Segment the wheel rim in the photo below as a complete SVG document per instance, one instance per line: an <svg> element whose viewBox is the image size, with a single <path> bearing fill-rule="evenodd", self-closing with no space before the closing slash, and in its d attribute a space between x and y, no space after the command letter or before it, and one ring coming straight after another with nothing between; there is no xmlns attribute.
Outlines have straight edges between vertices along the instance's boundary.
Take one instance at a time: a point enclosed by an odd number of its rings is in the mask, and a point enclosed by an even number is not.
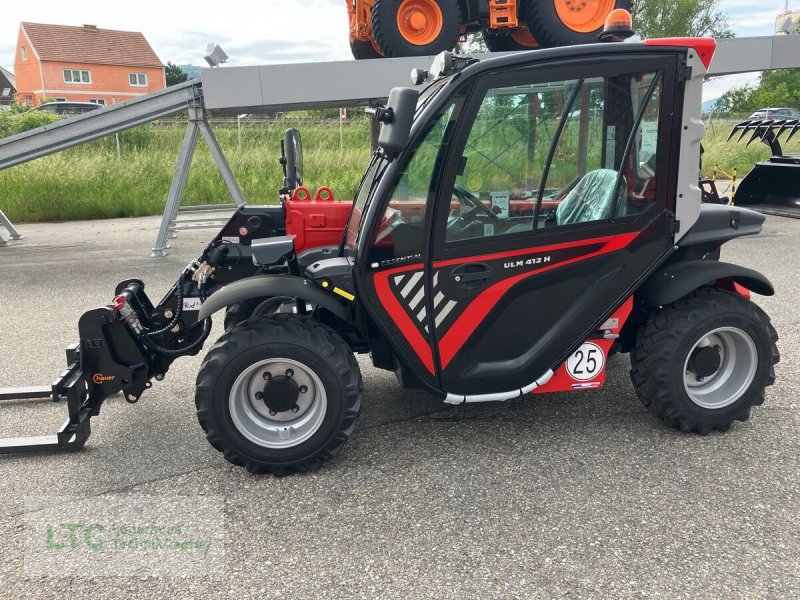
<svg viewBox="0 0 800 600"><path fill-rule="evenodd" d="M319 377L307 366L297 361L284 358L275 358L260 361L246 368L234 382L229 395L229 412L234 425L239 432L250 441L265 448L280 449L296 446L308 439L320 428L327 410L327 396ZM274 410L267 403L275 404L278 390L273 394L269 393L270 383L274 387L280 377L284 388L292 383L298 387L296 409Z"/></svg>
<svg viewBox="0 0 800 600"><path fill-rule="evenodd" d="M540 47L538 42L527 28L519 28L512 30L510 37L518 44L527 48L534 49Z"/></svg>
<svg viewBox="0 0 800 600"><path fill-rule="evenodd" d="M758 353L753 339L741 329L730 327L722 327L714 330L705 335L696 342L688 354L684 364L683 372L684 388L690 399L699 406L709 409L720 409L732 404L742 397L754 380L758 362ZM713 362L710 370L707 363L705 370L697 365L703 357L701 353L709 354L710 349L716 350L719 364L714 369Z"/></svg>
<svg viewBox="0 0 800 600"><path fill-rule="evenodd" d="M555 8L560 20L567 28L580 33L589 33L598 30L603 26L606 18L615 5L615 0L554 0Z"/></svg>
<svg viewBox="0 0 800 600"><path fill-rule="evenodd" d="M404 0L398 9L397 16L397 24L399 32L405 40L412 44L420 46L428 45L436 40L443 28L443 17L442 12L435 0Z"/></svg>

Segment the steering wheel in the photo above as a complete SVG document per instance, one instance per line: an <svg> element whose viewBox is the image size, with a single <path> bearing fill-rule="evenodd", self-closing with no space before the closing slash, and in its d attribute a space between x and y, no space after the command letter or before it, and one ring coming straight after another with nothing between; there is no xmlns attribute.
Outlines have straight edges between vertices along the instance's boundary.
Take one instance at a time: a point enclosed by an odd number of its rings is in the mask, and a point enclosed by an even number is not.
<svg viewBox="0 0 800 600"><path fill-rule="evenodd" d="M493 223L497 224L501 223L501 219L489 208L480 201L480 199L470 192L459 185L454 185L453 193L459 201L469 205L486 215Z"/></svg>

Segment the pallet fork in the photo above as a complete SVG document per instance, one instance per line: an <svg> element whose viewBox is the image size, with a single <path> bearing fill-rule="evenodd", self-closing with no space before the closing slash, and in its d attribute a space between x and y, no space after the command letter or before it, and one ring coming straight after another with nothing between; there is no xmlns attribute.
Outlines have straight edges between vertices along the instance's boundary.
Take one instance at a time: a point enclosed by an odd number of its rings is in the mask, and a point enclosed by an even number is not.
<svg viewBox="0 0 800 600"><path fill-rule="evenodd" d="M67 368L51 386L0 388L0 401L49 399L54 402L67 402L68 418L55 435L36 436L0 439L0 454L63 451L76 451L84 446L91 433L90 419L98 415L104 399L121 391L129 403L136 403L144 390L152 386L150 378L162 375L168 364L160 365L154 355L149 353L125 320L125 313L121 314L119 300L124 299L125 311L133 306L144 314L152 308L139 281L121 283L114 304L92 309L83 314L79 321L80 342L70 345L66 350Z"/></svg>
<svg viewBox="0 0 800 600"><path fill-rule="evenodd" d="M56 451L74 451L82 448L90 435L90 419L93 414L93 407L87 404L88 392L83 372L80 367L80 355L79 344L72 344L66 350L68 367L51 386L40 386L9 388L0 388L0 401L13 400L35 400L49 398L54 402L66 401L69 415L67 420L55 435L36 436L0 439L0 453L22 453Z"/></svg>

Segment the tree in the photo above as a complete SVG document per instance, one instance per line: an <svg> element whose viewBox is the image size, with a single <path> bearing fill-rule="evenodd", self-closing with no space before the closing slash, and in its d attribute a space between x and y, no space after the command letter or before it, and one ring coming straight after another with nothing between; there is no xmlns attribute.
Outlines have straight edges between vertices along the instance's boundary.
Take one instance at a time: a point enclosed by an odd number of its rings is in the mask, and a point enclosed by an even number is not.
<svg viewBox="0 0 800 600"><path fill-rule="evenodd" d="M465 36L465 41L459 41L456 45L454 50L456 54L476 54L489 52L485 42L481 33L470 33Z"/></svg>
<svg viewBox="0 0 800 600"><path fill-rule="evenodd" d="M168 62L165 68L166 82L168 87L187 81L188 77L186 73L182 70L180 66L174 64L168 61Z"/></svg>
<svg viewBox="0 0 800 600"><path fill-rule="evenodd" d="M746 86L732 89L725 93L717 103L716 108L721 111L740 112L748 112L763 108L778 107L787 107L800 108L800 69L783 69L764 72L757 86Z"/></svg>
<svg viewBox="0 0 800 600"><path fill-rule="evenodd" d="M645 38L670 37L700 37L709 36L717 38L733 37L734 33L730 28L727 14L719 8L720 0L634 0L632 10L634 30Z"/></svg>

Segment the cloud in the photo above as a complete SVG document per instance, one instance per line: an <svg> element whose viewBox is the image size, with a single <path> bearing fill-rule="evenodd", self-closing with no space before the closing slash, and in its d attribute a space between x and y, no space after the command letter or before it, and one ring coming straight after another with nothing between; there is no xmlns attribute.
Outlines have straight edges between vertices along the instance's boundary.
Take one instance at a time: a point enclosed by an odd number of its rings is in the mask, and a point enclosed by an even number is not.
<svg viewBox="0 0 800 600"><path fill-rule="evenodd" d="M350 60L346 3L342 0L239 0L226 3L215 0L195 0L188 11L185 3L156 0L137 0L134 9L128 4L114 2L98 3L65 3L52 0L41 0L35 3L5 2L0 21L0 64L11 67L19 23L23 21L77 25L92 23L104 28L142 31L162 61L201 64L205 46L210 42L219 43L231 57L230 65L317 60ZM242 54L233 50L243 48ZM273 47L267 42L277 42Z"/></svg>
<svg viewBox="0 0 800 600"><path fill-rule="evenodd" d="M704 83L702 97L704 102L710 99L719 98L727 91L735 87L739 87L758 84L760 73L746 73L713 78Z"/></svg>

